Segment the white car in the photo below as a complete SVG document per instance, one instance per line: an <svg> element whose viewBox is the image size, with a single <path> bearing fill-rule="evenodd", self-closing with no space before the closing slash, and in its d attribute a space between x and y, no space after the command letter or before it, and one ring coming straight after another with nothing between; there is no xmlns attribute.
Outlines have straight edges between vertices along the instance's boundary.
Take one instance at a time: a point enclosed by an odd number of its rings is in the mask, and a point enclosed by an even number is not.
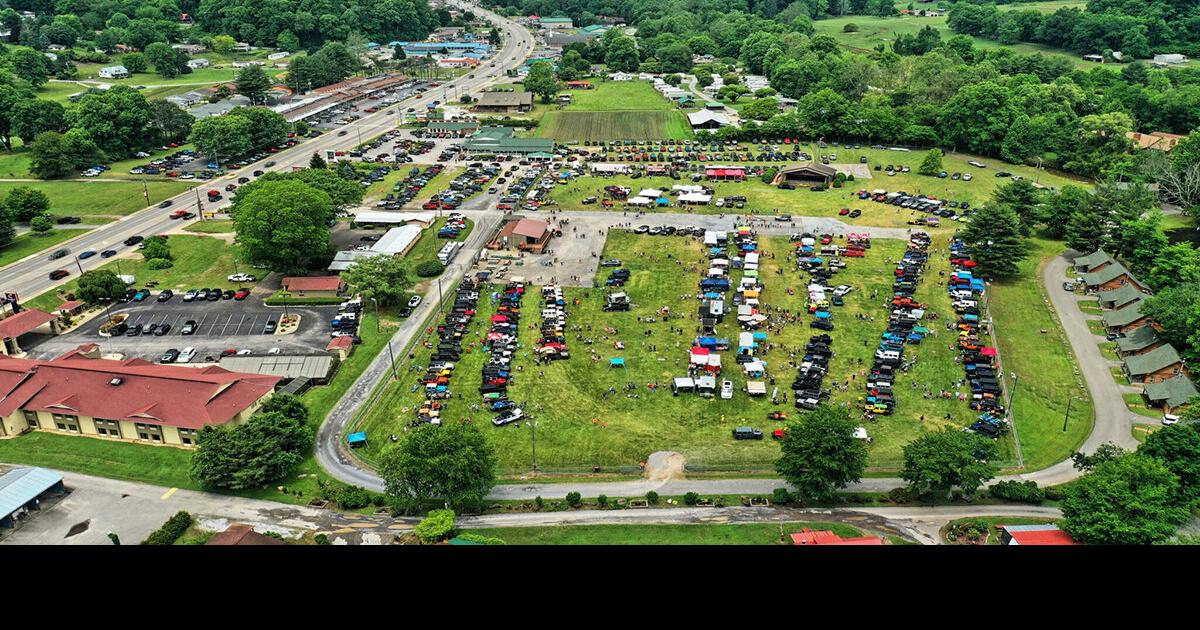
<svg viewBox="0 0 1200 630"><path fill-rule="evenodd" d="M240 273L238 274L231 275L226 279L230 282L256 282L256 276L248 274Z"/></svg>
<svg viewBox="0 0 1200 630"><path fill-rule="evenodd" d="M975 167L980 168L986 168L986 165L978 161L969 161L968 164Z"/></svg>
<svg viewBox="0 0 1200 630"><path fill-rule="evenodd" d="M422 297L415 295L408 301L408 307L413 308L417 307L422 301Z"/></svg>
<svg viewBox="0 0 1200 630"><path fill-rule="evenodd" d="M268 356L269 355L277 355L281 354L281 349L278 347L273 347L267 351Z"/></svg>
<svg viewBox="0 0 1200 630"><path fill-rule="evenodd" d="M179 363L189 363L193 359L197 352L194 347L185 347L180 353L174 362Z"/></svg>
<svg viewBox="0 0 1200 630"><path fill-rule="evenodd" d="M732 399L733 395L733 385L732 381L728 380L723 380L721 388L720 397L727 400Z"/></svg>
<svg viewBox="0 0 1200 630"><path fill-rule="evenodd" d="M236 355L241 356L249 355L252 354L252 350L248 349L242 349L237 352Z"/></svg>
<svg viewBox="0 0 1200 630"><path fill-rule="evenodd" d="M522 409L518 408L513 408L499 415L493 419L493 424L496 426L503 426L510 423L518 421L524 417Z"/></svg>
<svg viewBox="0 0 1200 630"><path fill-rule="evenodd" d="M854 289L850 286L846 285L840 285L833 290L833 295L841 297L851 292Z"/></svg>
<svg viewBox="0 0 1200 630"><path fill-rule="evenodd" d="M1168 414L1164 414L1162 421L1162 425L1171 425L1179 422L1180 418L1178 415Z"/></svg>

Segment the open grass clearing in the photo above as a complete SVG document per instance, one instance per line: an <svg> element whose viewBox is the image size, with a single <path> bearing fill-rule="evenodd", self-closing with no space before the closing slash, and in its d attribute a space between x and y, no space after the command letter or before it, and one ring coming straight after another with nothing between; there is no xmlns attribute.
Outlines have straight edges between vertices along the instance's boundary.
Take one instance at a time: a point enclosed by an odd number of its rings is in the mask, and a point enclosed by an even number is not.
<svg viewBox="0 0 1200 630"><path fill-rule="evenodd" d="M859 529L840 523L816 522L793 522L789 523L657 525L569 525L528 527L465 529L459 532L499 538L511 545L773 545L792 544L788 534L801 531L807 528L816 531L829 530L843 537L856 537L864 535Z"/></svg>
<svg viewBox="0 0 1200 630"><path fill-rule="evenodd" d="M1142 416L1155 419L1161 419L1164 414L1161 410L1150 408L1146 405L1143 396L1137 393L1125 393L1122 397L1130 411Z"/></svg>
<svg viewBox="0 0 1200 630"><path fill-rule="evenodd" d="M443 246L452 241L464 242L474 228L474 221L466 218L466 229L462 230L455 239L448 239L438 238L437 234L438 230L445 226L448 220L447 218L439 218L428 228L422 231L421 236L404 258L413 270L424 261L438 261L437 255ZM445 290L448 294L453 287L446 286ZM414 275L414 280L422 280Z"/></svg>
<svg viewBox="0 0 1200 630"><path fill-rule="evenodd" d="M550 111L545 113L537 130L537 136L562 141L588 141L609 140L615 138L667 139L691 139L693 135L685 115L676 111L604 111L594 112L572 111Z"/></svg>
<svg viewBox="0 0 1200 630"><path fill-rule="evenodd" d="M147 207L142 182L132 181L126 182L72 180L64 181L0 182L0 198L14 188L25 186L44 192L50 199L50 215L55 216L79 216L90 222L94 218L117 218L131 214ZM151 205L189 190L191 186L185 182L169 181L150 181L146 183Z"/></svg>
<svg viewBox="0 0 1200 630"><path fill-rule="evenodd" d="M190 232L204 234L214 234L235 233L234 224L233 220L225 220L213 219L211 220L193 221L183 228L185 231Z"/></svg>
<svg viewBox="0 0 1200 630"><path fill-rule="evenodd" d="M1163 428L1162 425L1134 424L1131 429L1132 435L1139 443L1145 442L1149 435Z"/></svg>
<svg viewBox="0 0 1200 630"><path fill-rule="evenodd" d="M675 104L664 97L648 82L639 80L631 81L602 81L592 80L594 87L590 89L576 89L564 90L559 94L570 93L573 97L573 101L564 107L563 111L576 112L627 111L643 111L647 110L670 111L676 109Z"/></svg>
<svg viewBox="0 0 1200 630"><path fill-rule="evenodd" d="M692 344L696 300L682 296L695 293L701 270L691 266L703 255L699 241L692 239L641 236L612 231L602 256L622 259L633 274L625 288L637 306L628 313L603 313L603 290L567 289L570 359L536 367L524 351L515 362L516 375L508 392L537 420L538 463L543 472L576 472L600 465L605 472L635 470L651 451L672 450L683 452L691 470L770 470L778 452L773 441L734 441L729 434L734 426L749 424L768 432L784 424L766 420L766 413L780 409L794 418L799 412L790 405L773 406L768 399L753 399L741 392L747 381L728 351L725 373L738 392L733 400L707 399L694 395L671 396L670 378L686 374L687 350ZM963 375L954 360L956 352L940 341L945 331L910 349L916 365L898 379L896 413L866 426L873 437L870 466L893 469L902 465L902 446L929 429L970 424L976 414L955 398L939 398L940 390L953 390ZM886 327L883 298L869 295L890 296L891 264L904 251L902 241L876 240L867 258L849 260L849 267L832 280L856 287L835 314L834 357L826 383L847 382L846 389L833 392L833 403L855 407L863 394L860 376L870 363L876 340ZM452 380L452 390L463 397L450 399L442 413L443 421L469 420L480 427L496 447L502 475L529 471L532 462L531 431L527 426L491 427L491 413L473 410L485 356L478 346L494 307L483 298ZM370 445L359 454L368 463L375 462L390 433L400 434L424 396L413 386L420 373L409 366L426 364L431 350L418 346L413 362L403 361L401 382L389 388L357 428L368 431ZM782 256L792 247L782 238L761 239L763 250L779 257L763 260L764 300L777 313L804 310L806 297L802 291L787 296L787 286L799 286L804 279ZM937 273L948 269L948 261L934 258L916 297L946 317L952 312ZM760 354L783 392L795 375L790 351L778 346ZM812 334L805 311L796 323L783 324L767 338L772 343L801 348ZM675 314L668 322L640 323L637 318L653 315L665 305ZM529 289L523 307L538 322L538 288ZM735 339L739 330L732 316L718 326L718 335ZM524 348L532 347L538 331L523 329L520 338ZM626 358L625 369L609 368L610 358ZM1001 440L1001 460L1012 460L1011 448ZM616 327L617 334L606 334L603 326ZM626 343L623 351L613 347L616 340ZM593 363L588 350L594 350L600 359ZM594 338L590 347L580 339ZM657 382L657 392L646 387Z"/></svg>

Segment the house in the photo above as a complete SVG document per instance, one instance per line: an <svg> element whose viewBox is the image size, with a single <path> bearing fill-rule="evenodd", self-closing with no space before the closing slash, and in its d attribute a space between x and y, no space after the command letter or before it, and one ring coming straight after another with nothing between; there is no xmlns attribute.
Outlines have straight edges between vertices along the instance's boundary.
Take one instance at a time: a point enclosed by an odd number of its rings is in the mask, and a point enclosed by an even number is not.
<svg viewBox="0 0 1200 630"><path fill-rule="evenodd" d="M131 76L130 72L123 65L117 65L115 66L103 67L99 69L98 74L100 78L111 79L124 79Z"/></svg>
<svg viewBox="0 0 1200 630"><path fill-rule="evenodd" d="M1126 137L1132 141L1138 149L1161 151L1168 154L1179 142L1188 136L1163 132L1144 133L1132 132L1126 132Z"/></svg>
<svg viewBox="0 0 1200 630"><path fill-rule="evenodd" d="M182 94L170 96L164 99L184 109L196 104L203 100L203 96L195 92L190 92Z"/></svg>
<svg viewBox="0 0 1200 630"><path fill-rule="evenodd" d="M236 52L250 52L253 48L250 44L242 42L238 42L233 46L231 47L231 51Z"/></svg>
<svg viewBox="0 0 1200 630"><path fill-rule="evenodd" d="M829 530L814 531L805 527L801 532L791 533L790 537L794 545L857 545L880 546L884 544L882 538L876 536L845 538Z"/></svg>
<svg viewBox="0 0 1200 630"><path fill-rule="evenodd" d="M479 60L469 57L445 57L437 60L438 67L449 68L475 67L479 62Z"/></svg>
<svg viewBox="0 0 1200 630"><path fill-rule="evenodd" d="M480 94L473 111L492 113L521 113L530 111L533 103L533 94L529 92L485 92Z"/></svg>
<svg viewBox="0 0 1200 630"><path fill-rule="evenodd" d="M1181 374L1160 382L1146 384L1143 389L1143 394L1148 406L1160 408L1166 413L1172 413L1190 401L1195 397L1200 396L1200 392L1187 376Z"/></svg>
<svg viewBox="0 0 1200 630"><path fill-rule="evenodd" d="M545 45L550 48L558 49L576 43L586 43L594 39L594 37L582 34L555 31L547 33L544 37Z"/></svg>
<svg viewBox="0 0 1200 630"><path fill-rule="evenodd" d="M1116 340L1119 352L1121 356L1125 356L1143 354L1159 347L1162 343L1156 332L1152 326L1142 326L1135 329L1129 334Z"/></svg>
<svg viewBox="0 0 1200 630"><path fill-rule="evenodd" d="M268 55L267 59L271 61L275 61L286 58L292 53L285 51L280 51Z"/></svg>
<svg viewBox="0 0 1200 630"><path fill-rule="evenodd" d="M198 54L206 51L207 49L203 44L173 44L171 48L190 55Z"/></svg>
<svg viewBox="0 0 1200 630"><path fill-rule="evenodd" d="M432 42L441 42L454 41L463 35L465 29L462 27L441 27L434 30L428 39Z"/></svg>
<svg viewBox="0 0 1200 630"><path fill-rule="evenodd" d="M690 124L693 129L718 129L722 127L729 126L731 123L725 114L704 109L687 114L688 119Z"/></svg>
<svg viewBox="0 0 1200 630"><path fill-rule="evenodd" d="M1164 344L1152 350L1138 355L1124 357L1124 371L1132 383L1140 383L1147 384L1161 382L1187 372L1184 364L1174 347L1169 344Z"/></svg>
<svg viewBox="0 0 1200 630"><path fill-rule="evenodd" d="M1107 265L1102 266L1098 271L1087 273L1082 276L1087 287L1101 291L1112 290L1129 284L1139 289L1145 288L1119 261Z"/></svg>
<svg viewBox="0 0 1200 630"><path fill-rule="evenodd" d="M187 61L188 67L194 70L209 67L210 63L208 59L202 58L195 58Z"/></svg>
<svg viewBox="0 0 1200 630"><path fill-rule="evenodd" d="M448 137L466 137L478 131L479 125L477 121L448 122L444 121L432 121L426 124L426 132L429 134L437 134Z"/></svg>
<svg viewBox="0 0 1200 630"><path fill-rule="evenodd" d="M345 361L354 350L353 336L341 336L333 338L327 346L326 351L331 355L341 361Z"/></svg>
<svg viewBox="0 0 1200 630"><path fill-rule="evenodd" d="M1115 259L1101 249L1087 255L1076 257L1072 263L1077 273L1090 273L1098 271L1106 265L1114 263Z"/></svg>
<svg viewBox="0 0 1200 630"><path fill-rule="evenodd" d="M265 546L288 545L285 541L255 532L251 525L240 523L236 523L231 525L225 530L212 536L205 544L223 546L227 545L254 546Z"/></svg>
<svg viewBox="0 0 1200 630"><path fill-rule="evenodd" d="M235 61L230 65L234 68L245 68L253 66L263 66L266 64L261 61Z"/></svg>
<svg viewBox="0 0 1200 630"><path fill-rule="evenodd" d="M1147 315L1142 312L1143 300L1139 299L1130 305L1118 310L1110 310L1103 314L1102 321L1106 329L1112 332L1127 334L1150 323Z"/></svg>
<svg viewBox="0 0 1200 630"><path fill-rule="evenodd" d="M540 28L561 30L565 29L569 30L575 28L572 19L568 17L542 17L537 20L537 24Z"/></svg>
<svg viewBox="0 0 1200 630"><path fill-rule="evenodd" d="M0 438L16 436L31 430L159 445L192 446L202 427L240 423L248 419L267 397L273 394L280 377L231 372L216 366L201 368L154 364L140 359L112 360L100 358L97 344L88 344L48 361L0 357Z"/></svg>
<svg viewBox="0 0 1200 630"><path fill-rule="evenodd" d="M594 25L590 25L579 29L577 33L590 37L597 37L602 36L605 32L611 28L609 25L596 24Z"/></svg>
<svg viewBox="0 0 1200 630"><path fill-rule="evenodd" d="M1003 525L997 526L1001 529L1000 539L1002 545L1080 545L1066 533L1053 524L1045 524L1043 525Z"/></svg>
<svg viewBox="0 0 1200 630"><path fill-rule="evenodd" d="M624 72L616 72L609 75L610 79L613 81L630 81L634 79L634 75L629 74Z"/></svg>
<svg viewBox="0 0 1200 630"><path fill-rule="evenodd" d="M345 285L340 276L335 275L331 276L315 276L285 277L282 282L283 289L290 293L298 294L298 297L338 297L344 291Z"/></svg>
<svg viewBox="0 0 1200 630"><path fill-rule="evenodd" d="M1156 54L1151 61L1156 64L1172 65L1186 63L1188 60L1187 56L1182 54Z"/></svg>
<svg viewBox="0 0 1200 630"><path fill-rule="evenodd" d="M468 152L477 153L502 154L514 154L532 157L553 156L554 144L552 139L536 138L515 138L512 127L486 127L479 130L463 143L463 149Z"/></svg>
<svg viewBox="0 0 1200 630"><path fill-rule="evenodd" d="M1101 306L1110 309L1120 309L1133 302L1143 299L1147 295L1130 285L1125 285L1112 290L1104 291L1100 292L1098 296Z"/></svg>
<svg viewBox="0 0 1200 630"><path fill-rule="evenodd" d="M1105 57L1101 54L1086 54L1082 56L1082 60L1098 63L1105 63Z"/></svg>
<svg viewBox="0 0 1200 630"><path fill-rule="evenodd" d="M35 332L54 335L59 334L59 316L36 309L24 309L0 319L0 354L4 355L13 356L25 354L19 344L19 339L24 335Z"/></svg>
<svg viewBox="0 0 1200 630"><path fill-rule="evenodd" d="M9 467L0 465L0 529L13 529L22 518L39 509L42 500L66 493L62 475L54 471L43 468L29 467Z"/></svg>
<svg viewBox="0 0 1200 630"><path fill-rule="evenodd" d="M777 185L784 182L805 185L822 185L828 187L832 184L837 172L832 166L814 162L806 164L788 166L780 169L773 183Z"/></svg>
<svg viewBox="0 0 1200 630"><path fill-rule="evenodd" d="M553 234L547 222L531 219L521 219L517 220L509 220L489 245L488 249L499 250L517 250L540 254L544 250Z"/></svg>

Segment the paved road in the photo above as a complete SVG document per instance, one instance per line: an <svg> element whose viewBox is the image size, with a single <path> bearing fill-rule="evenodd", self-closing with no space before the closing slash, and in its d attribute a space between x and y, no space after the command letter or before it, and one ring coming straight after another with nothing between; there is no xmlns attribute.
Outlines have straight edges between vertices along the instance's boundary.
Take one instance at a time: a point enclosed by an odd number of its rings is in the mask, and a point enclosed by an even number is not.
<svg viewBox="0 0 1200 630"><path fill-rule="evenodd" d="M259 162L229 173L224 178L211 180L199 188L219 188L255 170L291 171L292 166L307 166L313 152L348 149L356 145L359 134L365 139L395 128L399 116L388 111L402 112L409 107L419 108L435 100L443 100L445 89L440 87L375 112L342 127L351 132L341 138L334 132L300 142L297 146L272 156L276 164L267 170ZM151 235L181 229L187 222L167 218L176 209L195 210L198 203L197 191L193 190L171 197L174 202L169 209L148 208L88 232L58 246L69 249L73 254L87 250L123 249L121 242L132 235ZM11 264L0 271L0 290L16 292L26 300L74 278L79 271L74 259L66 258L51 262L43 251ZM460 94L473 93L503 77L506 69L518 67L533 47L533 36L525 29L488 11L472 6L470 10L494 20L503 34L505 43L489 62L495 61L496 68L484 67L476 70L474 79L460 77L442 84L446 89L457 87ZM49 281L48 273L58 268L69 269L72 274L63 281ZM211 204L204 200L205 211L224 208L230 203L227 195L223 200ZM84 271L102 265L106 260L95 258L80 262ZM468 7L467 3L455 1L461 7Z"/></svg>

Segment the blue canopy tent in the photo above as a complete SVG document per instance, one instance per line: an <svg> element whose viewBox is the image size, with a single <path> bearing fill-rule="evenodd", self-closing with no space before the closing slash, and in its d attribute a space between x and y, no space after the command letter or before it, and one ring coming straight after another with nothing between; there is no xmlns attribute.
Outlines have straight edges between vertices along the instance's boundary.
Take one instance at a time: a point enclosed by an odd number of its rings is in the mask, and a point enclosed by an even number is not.
<svg viewBox="0 0 1200 630"><path fill-rule="evenodd" d="M699 337L697 340L697 345L702 348L710 349L715 348L718 344L717 338L713 337Z"/></svg>
<svg viewBox="0 0 1200 630"><path fill-rule="evenodd" d="M655 201L656 205L661 207L665 207L670 205L670 199L666 197L658 197Z"/></svg>
<svg viewBox="0 0 1200 630"><path fill-rule="evenodd" d="M983 293L985 290L985 285L982 279L973 279L970 284L972 291L979 293Z"/></svg>
<svg viewBox="0 0 1200 630"><path fill-rule="evenodd" d="M625 368L625 358L612 358L609 363L610 367L616 367Z"/></svg>
<svg viewBox="0 0 1200 630"><path fill-rule="evenodd" d="M718 292L712 291L708 291L703 294L704 299L720 299L722 295Z"/></svg>
<svg viewBox="0 0 1200 630"><path fill-rule="evenodd" d="M753 337L754 341L759 342L766 341L768 335L764 332L754 332Z"/></svg>
<svg viewBox="0 0 1200 630"><path fill-rule="evenodd" d="M360 447L366 445L367 441L367 437L366 433L361 431L347 435L347 444L352 448Z"/></svg>
<svg viewBox="0 0 1200 630"><path fill-rule="evenodd" d="M815 316L819 319L827 319L831 317L830 312L826 311L816 311Z"/></svg>

